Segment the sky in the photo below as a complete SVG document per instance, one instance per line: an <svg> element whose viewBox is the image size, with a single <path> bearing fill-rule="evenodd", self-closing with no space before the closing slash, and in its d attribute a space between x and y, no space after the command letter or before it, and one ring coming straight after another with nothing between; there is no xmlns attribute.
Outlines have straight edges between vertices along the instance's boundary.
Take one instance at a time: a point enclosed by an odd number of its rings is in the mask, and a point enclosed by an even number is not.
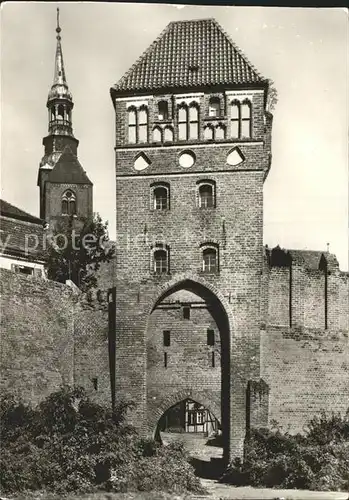
<svg viewBox="0 0 349 500"><path fill-rule="evenodd" d="M62 45L67 80L74 99L73 122L75 137L80 140L78 158L94 184L94 208L109 224L111 238L115 237L114 111L109 90L171 21L215 17L262 75L274 81L279 100L274 111L272 142L273 157L271 170L264 186L264 243L271 247L279 244L282 248L326 250L328 242L331 252L336 254L342 270L348 270L348 134L349 130L348 11L340 8L297 8L249 7L87 2L74 3L36 2L4 2L1 9L1 198L35 215L39 215L39 189L37 185L38 166L43 154L42 138L47 134L47 95L53 80L55 47L56 8L60 7Z"/></svg>

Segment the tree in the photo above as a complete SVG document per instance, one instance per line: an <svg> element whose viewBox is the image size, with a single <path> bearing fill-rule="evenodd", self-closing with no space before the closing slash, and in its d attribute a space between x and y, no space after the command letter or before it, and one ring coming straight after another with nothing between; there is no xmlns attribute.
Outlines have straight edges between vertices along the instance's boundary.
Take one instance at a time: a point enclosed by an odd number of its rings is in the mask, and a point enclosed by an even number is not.
<svg viewBox="0 0 349 500"><path fill-rule="evenodd" d="M278 94L276 89L272 80L268 80L269 84L267 99L267 110L271 112L272 111L274 110L276 105L278 101Z"/></svg>
<svg viewBox="0 0 349 500"><path fill-rule="evenodd" d="M75 283L81 290L86 291L97 286L97 278L96 274L102 263L111 261L115 254L115 248L109 238L107 228L109 223L103 222L99 214L94 214L94 216L85 220L82 226L78 227L73 216L59 222L47 238L46 250L44 252L44 256L46 263L48 278L63 283L69 279Z"/></svg>

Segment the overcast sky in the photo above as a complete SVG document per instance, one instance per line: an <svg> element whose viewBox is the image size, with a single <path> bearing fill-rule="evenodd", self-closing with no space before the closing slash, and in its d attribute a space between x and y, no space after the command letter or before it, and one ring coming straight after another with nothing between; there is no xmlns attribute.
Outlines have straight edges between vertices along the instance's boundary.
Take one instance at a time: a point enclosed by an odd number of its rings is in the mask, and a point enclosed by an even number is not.
<svg viewBox="0 0 349 500"><path fill-rule="evenodd" d="M264 242L270 246L279 245L286 248L325 250L328 241L332 252L336 254L343 270L348 270L348 16L344 9L307 9L303 8L178 6L161 4L18 2L1 4L1 162L2 198L35 215L39 215L39 190L36 184L39 163L43 154L42 139L47 133L46 98L53 79L55 44L56 6L61 10L62 43L67 80L74 99L73 123L75 136L80 140L79 159L94 184L94 209L110 222L110 237L115 237L114 117L109 89L127 70L160 33L170 21L214 17L231 36L261 73L274 81L278 92L279 101L274 112L272 167L264 187Z"/></svg>

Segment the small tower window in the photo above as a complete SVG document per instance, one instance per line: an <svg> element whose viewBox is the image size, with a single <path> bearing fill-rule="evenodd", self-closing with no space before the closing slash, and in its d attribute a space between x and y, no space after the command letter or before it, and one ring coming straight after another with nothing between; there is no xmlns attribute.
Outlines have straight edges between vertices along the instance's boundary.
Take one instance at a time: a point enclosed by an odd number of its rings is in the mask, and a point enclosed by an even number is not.
<svg viewBox="0 0 349 500"><path fill-rule="evenodd" d="M214 131L212 126L209 125L205 127L204 132L204 138L207 140L213 140L214 138Z"/></svg>
<svg viewBox="0 0 349 500"><path fill-rule="evenodd" d="M148 141L148 115L147 110L145 107L141 107L138 114L138 141L139 143L143 143Z"/></svg>
<svg viewBox="0 0 349 500"><path fill-rule="evenodd" d="M188 306L184 306L183 309L183 319L189 320L190 318L190 307Z"/></svg>
<svg viewBox="0 0 349 500"><path fill-rule="evenodd" d="M128 108L128 142L132 144L146 142L148 142L148 112L146 107L142 106L138 111L135 107Z"/></svg>
<svg viewBox="0 0 349 500"><path fill-rule="evenodd" d="M231 137L235 138L239 138L240 136L240 103L235 101L231 104Z"/></svg>
<svg viewBox="0 0 349 500"><path fill-rule="evenodd" d="M208 247L203 250L202 255L202 271L208 273L216 273L218 270L218 262L217 249L213 247Z"/></svg>
<svg viewBox="0 0 349 500"><path fill-rule="evenodd" d="M248 101L244 101L241 107L241 136L243 137L250 138L251 136L251 103Z"/></svg>
<svg viewBox="0 0 349 500"><path fill-rule="evenodd" d="M217 97L211 97L209 101L209 116L212 117L219 117L220 115L220 99Z"/></svg>
<svg viewBox="0 0 349 500"><path fill-rule="evenodd" d="M76 213L76 197L74 193L70 190L68 190L63 193L62 200L62 214L65 215L75 215Z"/></svg>
<svg viewBox="0 0 349 500"><path fill-rule="evenodd" d="M189 108L189 139L198 139L199 133L199 110L197 105L195 104L191 104Z"/></svg>
<svg viewBox="0 0 349 500"><path fill-rule="evenodd" d="M218 125L216 128L216 140L220 140L225 139L225 129L224 125Z"/></svg>
<svg viewBox="0 0 349 500"><path fill-rule="evenodd" d="M151 185L152 192L151 193L151 203L152 209L157 210L166 210L170 208L170 185L167 183L155 183Z"/></svg>
<svg viewBox="0 0 349 500"><path fill-rule="evenodd" d="M168 207L168 190L164 187L158 187L154 189L154 209L157 210L166 210Z"/></svg>
<svg viewBox="0 0 349 500"><path fill-rule="evenodd" d="M212 208L214 205L213 189L212 185L206 184L204 184L199 187L199 204L200 208Z"/></svg>
<svg viewBox="0 0 349 500"><path fill-rule="evenodd" d="M231 137L236 138L250 138L252 135L252 122L251 118L252 114L252 107L250 101L246 100L241 104L237 101L233 101L231 105Z"/></svg>
<svg viewBox="0 0 349 500"><path fill-rule="evenodd" d="M59 105L57 109L57 119L60 120L64 120L64 107L63 105Z"/></svg>
<svg viewBox="0 0 349 500"><path fill-rule="evenodd" d="M161 120L168 120L168 103L165 101L160 101L158 104L158 119Z"/></svg>
<svg viewBox="0 0 349 500"><path fill-rule="evenodd" d="M173 142L173 135L174 137L173 131L171 127L165 127L164 132L164 141L167 142Z"/></svg>
<svg viewBox="0 0 349 500"><path fill-rule="evenodd" d="M187 140L188 117L188 109L186 105L183 105L179 107L178 112L178 139L181 140Z"/></svg>
<svg viewBox="0 0 349 500"><path fill-rule="evenodd" d="M153 252L153 272L156 274L164 274L168 273L169 267L169 250L166 246L166 248L161 248L157 247Z"/></svg>
<svg viewBox="0 0 349 500"><path fill-rule="evenodd" d="M163 333L163 344L165 347L169 347L170 345L170 330L164 330Z"/></svg>
<svg viewBox="0 0 349 500"><path fill-rule="evenodd" d="M160 128L159 127L155 127L153 131L153 142L162 142L162 132Z"/></svg>
<svg viewBox="0 0 349 500"><path fill-rule="evenodd" d="M136 143L136 125L137 127L136 120L136 110L131 108L128 112L128 142L134 144L132 143Z"/></svg>
<svg viewBox="0 0 349 500"><path fill-rule="evenodd" d="M215 345L215 341L214 330L210 329L207 329L207 345L209 346L213 346Z"/></svg>
<svg viewBox="0 0 349 500"><path fill-rule="evenodd" d="M197 204L199 208L215 208L215 182L210 180L206 180L204 181L199 181L197 184Z"/></svg>

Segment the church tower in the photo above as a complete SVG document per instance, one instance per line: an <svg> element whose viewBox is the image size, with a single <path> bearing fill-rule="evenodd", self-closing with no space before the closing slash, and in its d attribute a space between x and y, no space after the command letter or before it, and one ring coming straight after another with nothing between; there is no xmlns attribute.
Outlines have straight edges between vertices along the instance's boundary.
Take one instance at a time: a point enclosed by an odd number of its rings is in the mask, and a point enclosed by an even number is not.
<svg viewBox="0 0 349 500"><path fill-rule="evenodd" d="M61 42L59 19L59 9L57 9L57 18L56 37L57 41L53 83L48 95L47 105L48 111L48 134L43 140L45 151L39 167L38 184L40 191L40 217L53 226L59 221L68 216L73 216L76 222L81 222L92 215L92 184L77 157L77 150L79 142L74 136L73 132L72 115L74 104L66 79Z"/></svg>
<svg viewBox="0 0 349 500"><path fill-rule="evenodd" d="M263 185L270 169L272 116L267 109L269 82L252 65L241 51L214 19L171 22L160 35L111 90L116 119L116 204L118 244L115 269L116 335L115 385L118 394L138 402L132 420L146 434L156 436L166 412L176 404L184 408L196 403L200 413L187 413L183 418L187 426L201 426L207 415L213 415L222 429L225 461L243 454L244 437L250 426L267 426L268 410L268 391L260 379L260 294L263 257ZM252 397L251 387L256 388L257 398Z"/></svg>

